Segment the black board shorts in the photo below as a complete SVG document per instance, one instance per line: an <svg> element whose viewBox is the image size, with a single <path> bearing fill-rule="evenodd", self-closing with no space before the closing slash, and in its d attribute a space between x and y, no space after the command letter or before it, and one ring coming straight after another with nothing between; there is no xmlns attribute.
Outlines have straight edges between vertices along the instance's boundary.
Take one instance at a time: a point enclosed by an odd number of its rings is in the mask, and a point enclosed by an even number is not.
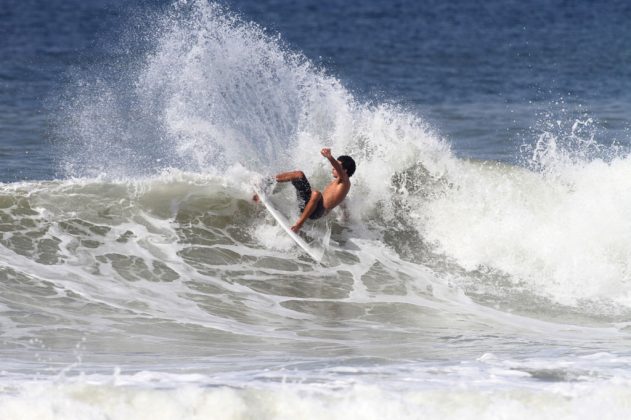
<svg viewBox="0 0 631 420"><path fill-rule="evenodd" d="M296 180L291 181L296 190L300 212L303 213L306 206L311 197L312 191L311 187L306 177L304 176ZM326 210L323 205L323 199L321 195L316 206L316 207L312 213L309 217L309 219L316 220L323 216Z"/></svg>

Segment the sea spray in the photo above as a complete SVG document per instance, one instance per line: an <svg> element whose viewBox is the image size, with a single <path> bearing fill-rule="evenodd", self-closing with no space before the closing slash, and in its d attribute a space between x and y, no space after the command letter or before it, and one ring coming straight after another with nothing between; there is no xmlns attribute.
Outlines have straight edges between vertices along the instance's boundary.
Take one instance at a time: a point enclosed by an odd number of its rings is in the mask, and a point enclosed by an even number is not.
<svg viewBox="0 0 631 420"><path fill-rule="evenodd" d="M231 168L243 166L263 174L292 169L303 169L319 187L329 176L328 164L319 156L320 147L330 146L336 154L349 153L361 164L361 169L353 179L354 188L349 200L356 221L378 209L390 226L407 224L406 208L415 208L417 216L423 203L402 203L420 189L426 194L432 193L425 185L441 178L453 161L447 144L422 119L394 105L371 105L359 103L339 82L254 24L245 22L216 4L197 1L175 4L170 12L158 22L149 53L129 67L93 69L96 73L117 71L118 75L79 81L64 115L68 120L62 167L71 175L121 179L132 179L154 174L167 168L208 173L221 173Z"/></svg>
<svg viewBox="0 0 631 420"><path fill-rule="evenodd" d="M134 176L150 174L167 167L199 171L222 170L237 162L258 169L277 170L295 162L300 137L309 137L313 128L331 127L330 118L348 99L336 80L326 76L302 56L287 49L278 38L267 34L255 24L244 22L230 12L213 3L195 1L175 3L168 14L155 23L154 38L147 41L151 47L139 64L122 63L118 66L91 69L92 73L107 73L103 78L89 74L71 90L71 105L66 105L64 135L67 139L62 165L71 176L100 175ZM327 135L308 140L331 141Z"/></svg>

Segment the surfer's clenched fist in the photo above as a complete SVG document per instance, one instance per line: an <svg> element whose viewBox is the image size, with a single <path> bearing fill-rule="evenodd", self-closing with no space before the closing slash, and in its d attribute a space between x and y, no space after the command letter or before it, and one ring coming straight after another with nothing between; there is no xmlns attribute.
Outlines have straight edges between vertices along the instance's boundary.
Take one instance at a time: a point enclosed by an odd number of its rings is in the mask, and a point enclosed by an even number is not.
<svg viewBox="0 0 631 420"><path fill-rule="evenodd" d="M322 148L321 151L322 156L327 157L325 158L330 158L332 157L331 153L331 149L329 148Z"/></svg>

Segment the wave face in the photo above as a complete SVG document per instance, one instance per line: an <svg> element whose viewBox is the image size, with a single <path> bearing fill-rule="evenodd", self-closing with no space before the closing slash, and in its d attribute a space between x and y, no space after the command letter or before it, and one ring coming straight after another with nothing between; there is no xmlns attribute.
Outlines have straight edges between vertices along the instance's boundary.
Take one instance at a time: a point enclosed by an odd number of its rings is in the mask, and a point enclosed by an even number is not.
<svg viewBox="0 0 631 420"><path fill-rule="evenodd" d="M242 353L273 351L278 344L306 356L350 353L374 357L442 357L433 346L447 339L441 328L480 333L491 328L498 339L519 332L536 348L550 339L542 331L554 331L563 323L568 336L553 339L569 343L589 329L587 340L606 340L613 347L626 327L628 307L624 297L624 277L616 274L627 262L606 252L626 250L619 231L600 241L593 231L579 232L571 221L589 222L590 206L555 223L545 209L575 209L567 203L592 191L590 183L577 183L571 188L522 169L453 162L458 172L457 184L444 173L438 180L422 174L432 193L404 188L403 173L392 178L387 202L358 199L357 187L349 204L350 220L336 213L325 222L331 234L324 265L317 264L299 250L263 209L251 202L250 180L258 174L237 167L220 176L171 171L154 178L121 181L89 179L3 185L0 194L3 312L14 326L5 333L5 345L30 348L34 342L24 343L26 337L71 347L87 339L94 351L107 343L116 358L125 358L128 349L167 343L164 353L223 354L228 349ZM610 163L591 163L581 170L605 174L624 170L625 160ZM568 260L548 250L565 247L585 255L586 261ZM453 350L450 356L479 352L476 346ZM615 205L611 205L607 223L616 223ZM547 234L554 230L568 229L564 238ZM496 226L513 226L513 237ZM578 240L593 234L591 246ZM387 346L393 339L401 343L395 350ZM561 277L571 269L577 270L573 278ZM365 185L365 197L378 194ZM369 175L362 174L357 182L368 182ZM283 190L289 201L292 187ZM213 340L213 349L205 347L208 340ZM504 204L492 209L488 202ZM491 194L503 189L507 194Z"/></svg>
<svg viewBox="0 0 631 420"><path fill-rule="evenodd" d="M326 313L329 303L311 304L309 299L341 299L358 318L366 315L354 298L373 298L388 290L402 298L392 311L440 290L450 296L467 296L467 308L495 308L502 313L518 313L531 319L608 327L629 315L629 265L631 228L624 215L631 196L624 191L629 172L629 159L617 149L599 150L590 136L590 123L577 121L568 132L548 130L524 156L528 168L459 159L452 154L447 143L417 115L392 105L361 103L335 79L256 25L245 22L218 5L197 1L175 3L146 36L142 59L95 69L67 92L58 125L67 140L59 153L60 167L71 180L46 183L8 184L3 187L5 227L2 239L4 258L19 256L20 265L8 264L4 270L8 279L42 275L56 297L55 277L71 283L80 307L105 305L104 310L139 312L168 322L207 326L210 318L231 314L251 295L266 302L274 294L274 310L243 308L244 319L217 327L229 335L241 332L244 320L282 320L295 309L302 316ZM330 169L318 152L323 145L354 157L359 164L348 203L350 219L333 214L329 268L323 272L311 263L249 202L251 179L282 170L302 168L317 186L326 183ZM208 288L208 302L200 304L195 290ZM216 293L228 298L218 308L211 305ZM463 302L446 299L459 312ZM426 311L425 303L413 304L414 311ZM42 288L37 276L28 280Z"/></svg>
<svg viewBox="0 0 631 420"><path fill-rule="evenodd" d="M113 63L84 76L66 93L57 124L64 139L58 158L63 180L0 184L0 309L6 328L0 346L18 372L58 375L78 369L89 377L54 389L61 400L91 391L90 382L104 390L103 398L119 399L118 388L109 391L107 383L175 387L191 382L200 387L193 394L205 404L227 395L233 410L287 378L312 390L324 383L342 384L350 399L388 401L393 393L406 388L406 396L394 412L406 414L438 374L443 390L471 377L517 383L527 389L533 381L596 381L616 377L620 359L597 353L606 373L593 379L587 372L591 352L625 350L630 304L631 225L626 211L631 205L629 156L614 147L600 149L590 140L588 123L576 121L568 133L549 130L525 154L523 167L459 159L452 154L448 143L418 116L395 105L361 103L338 81L256 25L245 22L219 6L201 1L182 2L158 19L141 58L129 63ZM317 187L326 184L331 170L318 152L325 145L335 153L352 155L358 163L346 212L333 213L325 223L331 235L324 266L313 262L288 239L265 211L251 202L253 179L283 170L303 169ZM361 375L388 384L387 390L358 387ZM319 406L335 397L318 391L302 402ZM290 401L303 395L297 386L289 396L274 394L268 401ZM21 383L15 388L26 405L34 388ZM548 405L565 409L557 390L550 389ZM613 381L612 391L627 396L629 387ZM555 352L586 357L569 364ZM108 376L114 364L130 374ZM158 372L174 371L185 376L162 378ZM577 408L583 401L581 392L573 390ZM533 394L506 397L526 402ZM439 416L446 408L438 405L429 415ZM253 380L258 388L240 393ZM169 401L180 405L176 391ZM430 361L410 366L408 360ZM281 191L291 200L291 189ZM228 390L205 389L221 385Z"/></svg>
<svg viewBox="0 0 631 420"><path fill-rule="evenodd" d="M615 150L596 150L589 136L589 122L577 121L566 134L548 130L531 150L530 171L498 164L463 161L452 156L447 143L417 116L390 105L369 105L358 102L339 82L254 24L246 23L217 5L200 2L179 2L157 23L146 55L134 65L127 63L114 72L110 67L82 81L70 97L64 114L67 142L62 154L61 166L69 176L131 180L156 175L168 169L217 175L239 166L259 175L300 168L323 184L329 170L317 152L326 145L335 152L353 155L360 164L350 200L356 225L379 231L388 245L406 259L431 265L435 253L467 272L486 273L480 281L465 273L465 284L485 295L498 277L521 290L562 305L591 307L598 301L606 301L599 310L626 311L628 296L629 226L624 219L629 197L622 181L628 174L628 158Z"/></svg>

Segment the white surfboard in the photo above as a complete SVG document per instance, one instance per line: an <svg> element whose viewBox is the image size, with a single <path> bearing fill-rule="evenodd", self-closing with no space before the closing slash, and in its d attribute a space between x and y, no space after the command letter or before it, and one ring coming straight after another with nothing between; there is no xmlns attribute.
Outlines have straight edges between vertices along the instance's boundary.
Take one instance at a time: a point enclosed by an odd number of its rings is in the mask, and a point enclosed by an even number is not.
<svg viewBox="0 0 631 420"><path fill-rule="evenodd" d="M255 191L258 196L260 201L282 229L294 240L296 244L302 248L312 259L319 263L321 261L324 254L324 248L317 247L309 245L303 238L291 230L291 226L283 214L274 207L265 191L258 185L253 185Z"/></svg>

